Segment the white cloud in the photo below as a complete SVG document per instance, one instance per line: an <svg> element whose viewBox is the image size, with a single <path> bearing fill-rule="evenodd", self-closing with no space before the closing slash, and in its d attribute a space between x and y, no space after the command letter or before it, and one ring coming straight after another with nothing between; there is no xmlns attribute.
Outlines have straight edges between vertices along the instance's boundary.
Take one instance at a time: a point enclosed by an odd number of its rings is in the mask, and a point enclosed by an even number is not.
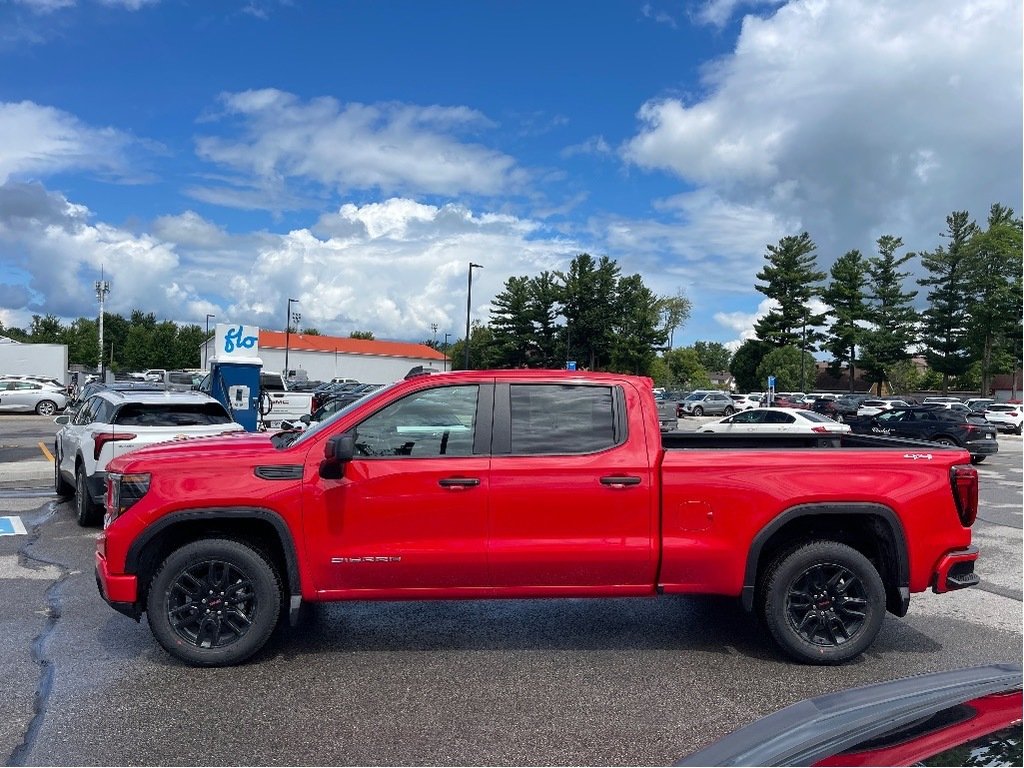
<svg viewBox="0 0 1024 768"><path fill-rule="evenodd" d="M145 7L158 4L161 0L99 0L100 4L108 7L121 8L131 11L136 11Z"/></svg>
<svg viewBox="0 0 1024 768"><path fill-rule="evenodd" d="M43 14L48 14L58 10L76 5L76 0L13 0L15 4L26 6L36 13Z"/></svg>
<svg viewBox="0 0 1024 768"><path fill-rule="evenodd" d="M465 107L422 106L393 103L368 105L356 103L343 104L329 97L303 101L289 93L270 88L223 95L221 114L208 117L204 123L239 123L239 134L207 135L197 139L197 153L202 158L246 177L244 184L267 194L292 182L309 182L331 191L372 190L447 195L470 194L487 196L521 191L528 177L509 156L476 143L461 141L458 136L487 129L492 124L480 113ZM232 204L228 196L221 195L219 203Z"/></svg>
<svg viewBox="0 0 1024 768"><path fill-rule="evenodd" d="M578 144L569 146L563 149L560 154L564 159L578 155L608 155L612 153L612 148L608 143L603 136L598 135L589 138Z"/></svg>
<svg viewBox="0 0 1024 768"><path fill-rule="evenodd" d="M706 0L696 14L695 18L699 23L712 25L721 28L728 24L737 9L746 6L754 8L768 6L775 6L781 4L785 0Z"/></svg>
<svg viewBox="0 0 1024 768"><path fill-rule="evenodd" d="M137 142L129 135L111 128L98 128L87 125L71 114L52 107L39 105L30 101L0 103L0 181L0 185L10 178L31 178L71 170L90 170L122 180L129 177L129 165L126 158L129 148Z"/></svg>
<svg viewBox="0 0 1024 768"><path fill-rule="evenodd" d="M734 53L714 63L705 73L705 96L690 102L675 98L650 99L639 111L640 131L621 148L625 160L643 169L667 171L733 205L771 209L780 220L801 222L819 245L825 267L837 255L853 247L868 250L881 233L901 235L910 248L931 248L948 212L966 208L980 218L996 200L1020 208L1021 131L1021 5L1019 0L793 0L768 18L746 16ZM711 3L705 10L734 11L734 3Z"/></svg>

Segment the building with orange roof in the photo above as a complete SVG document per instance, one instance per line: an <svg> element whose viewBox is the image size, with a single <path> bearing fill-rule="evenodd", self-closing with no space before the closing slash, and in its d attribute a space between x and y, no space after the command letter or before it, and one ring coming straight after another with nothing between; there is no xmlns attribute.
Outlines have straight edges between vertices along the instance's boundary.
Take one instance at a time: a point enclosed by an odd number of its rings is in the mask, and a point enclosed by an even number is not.
<svg viewBox="0 0 1024 768"><path fill-rule="evenodd" d="M367 383L390 383L401 379L416 365L443 371L450 368L448 359L442 352L423 344L393 341L355 339L346 337L290 333L261 329L259 333L259 355L265 371L283 372L287 348L288 368L293 372L304 371L309 380L329 381L335 378L348 378ZM202 349L202 359L208 359L215 349L212 337Z"/></svg>

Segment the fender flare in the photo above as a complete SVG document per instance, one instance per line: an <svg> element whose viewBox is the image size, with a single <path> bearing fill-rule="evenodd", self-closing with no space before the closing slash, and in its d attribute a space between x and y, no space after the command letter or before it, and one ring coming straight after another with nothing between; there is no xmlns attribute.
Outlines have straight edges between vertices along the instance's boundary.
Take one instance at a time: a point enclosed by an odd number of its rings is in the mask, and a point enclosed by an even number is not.
<svg viewBox="0 0 1024 768"><path fill-rule="evenodd" d="M289 614L293 625L297 618L301 600L301 581L295 544L290 528L281 516L273 510L257 507L216 507L178 510L160 518L149 525L133 540L126 555L125 572L131 574L137 573L140 558L147 545L168 528L179 523L197 521L203 522L221 520L257 519L269 523L277 534L284 557L288 580L290 601Z"/></svg>
<svg viewBox="0 0 1024 768"><path fill-rule="evenodd" d="M762 549L772 535L788 523L801 517L824 515L841 515L880 518L888 527L896 549L896 586L899 592L890 599L890 610L898 616L904 616L909 606L910 593L909 582L909 561L905 534L901 520L891 508L882 504L857 502L827 502L802 504L789 508L773 519L755 535L747 556L741 600L744 609L748 611L753 609L758 567Z"/></svg>

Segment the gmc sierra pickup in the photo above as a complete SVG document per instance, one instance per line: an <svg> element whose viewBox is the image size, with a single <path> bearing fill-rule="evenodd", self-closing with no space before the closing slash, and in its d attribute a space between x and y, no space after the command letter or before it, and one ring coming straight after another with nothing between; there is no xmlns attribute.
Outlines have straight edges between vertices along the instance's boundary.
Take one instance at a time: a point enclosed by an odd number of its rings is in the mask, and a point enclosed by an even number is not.
<svg viewBox="0 0 1024 768"><path fill-rule="evenodd" d="M873 642L886 612L905 616L912 592L953 590L976 583L971 531L978 504L978 476L965 450L916 441L859 435L743 436L661 433L650 379L610 374L520 370L462 372L416 377L376 391L304 431L197 438L145 448L113 460L108 467L105 526L97 541L96 574L101 595L113 608L138 620L145 611L153 634L168 652L190 664L212 666L238 663L262 648L280 617L297 620L302 601L639 596L696 593L734 596L762 619L779 647L798 661L832 665L857 656Z"/></svg>

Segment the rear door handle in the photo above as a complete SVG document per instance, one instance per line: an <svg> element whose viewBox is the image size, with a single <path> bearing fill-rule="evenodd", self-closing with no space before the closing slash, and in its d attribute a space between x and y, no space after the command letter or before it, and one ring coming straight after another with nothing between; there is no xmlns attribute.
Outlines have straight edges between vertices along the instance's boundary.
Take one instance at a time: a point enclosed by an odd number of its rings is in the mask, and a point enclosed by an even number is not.
<svg viewBox="0 0 1024 768"><path fill-rule="evenodd" d="M441 478L438 482L441 487L450 488L465 488L478 486L480 482L479 478L459 477L453 477L449 478Z"/></svg>
<svg viewBox="0 0 1024 768"><path fill-rule="evenodd" d="M606 476L599 479L601 484L607 486L619 488L628 486L639 485L641 482L641 478L634 476Z"/></svg>

